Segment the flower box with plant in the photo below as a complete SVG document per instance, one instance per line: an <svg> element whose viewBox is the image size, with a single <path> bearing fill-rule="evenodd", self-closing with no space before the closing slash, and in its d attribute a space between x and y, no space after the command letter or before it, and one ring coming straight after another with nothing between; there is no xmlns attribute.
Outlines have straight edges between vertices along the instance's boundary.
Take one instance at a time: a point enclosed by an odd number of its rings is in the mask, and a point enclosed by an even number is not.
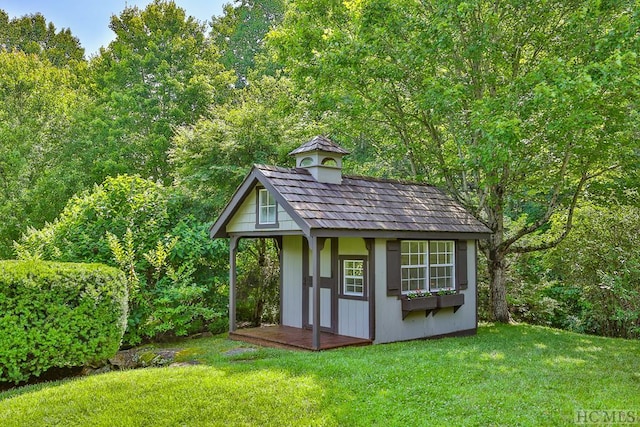
<svg viewBox="0 0 640 427"><path fill-rule="evenodd" d="M464 303L464 294L457 292L454 290L442 290L437 292L437 305L438 309L442 308L453 307L454 309L454 314Z"/></svg>
<svg viewBox="0 0 640 427"><path fill-rule="evenodd" d="M403 321L408 315L408 314L414 311L425 311L427 316L433 309L437 308L437 297L429 292L422 290L416 290L414 291L410 291L401 298L403 317Z"/></svg>

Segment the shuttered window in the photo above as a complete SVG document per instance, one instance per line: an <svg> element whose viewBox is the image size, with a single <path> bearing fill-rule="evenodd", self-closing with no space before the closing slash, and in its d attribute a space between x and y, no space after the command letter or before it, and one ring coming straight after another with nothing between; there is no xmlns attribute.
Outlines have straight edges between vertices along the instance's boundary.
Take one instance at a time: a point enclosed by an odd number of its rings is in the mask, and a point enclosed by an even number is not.
<svg viewBox="0 0 640 427"><path fill-rule="evenodd" d="M418 290L429 292L437 292L443 290L450 290L455 288L454 276L455 270L455 246L454 241L413 241L407 240L401 242L400 251L401 293L406 293Z"/></svg>
<svg viewBox="0 0 640 427"><path fill-rule="evenodd" d="M421 290L427 292L436 292L442 290L463 290L468 288L467 269L467 241L463 240L450 241L432 240L387 240L387 296L398 296L412 291Z"/></svg>

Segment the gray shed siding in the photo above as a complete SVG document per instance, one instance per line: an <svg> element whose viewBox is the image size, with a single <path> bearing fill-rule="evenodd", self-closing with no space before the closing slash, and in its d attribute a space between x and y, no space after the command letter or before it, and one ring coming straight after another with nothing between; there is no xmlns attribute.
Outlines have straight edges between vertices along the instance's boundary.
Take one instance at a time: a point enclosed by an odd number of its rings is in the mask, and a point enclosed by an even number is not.
<svg viewBox="0 0 640 427"><path fill-rule="evenodd" d="M476 291L477 287L476 268L476 246L474 240L468 240L467 245L467 261L468 289L461 291L465 296L465 304L454 314L451 308L441 310L436 315L432 314L426 317L424 312L411 313L406 319L402 319L401 301L395 296L387 296L386 287L386 239L376 239L376 320L376 330L375 343L384 343L409 340L449 334L476 329L477 325L476 312Z"/></svg>
<svg viewBox="0 0 640 427"><path fill-rule="evenodd" d="M281 299L282 303L281 312L282 325L288 326L302 328L302 291L303 289L301 280L302 276L302 252L303 236L283 236L283 252L281 269L283 284L282 282Z"/></svg>
<svg viewBox="0 0 640 427"><path fill-rule="evenodd" d="M226 233L239 233L256 231L256 205L257 201L256 194L256 185L243 201L235 215L231 218L226 227ZM287 212L278 203L278 211L277 215L278 221L278 226L273 228L273 230L282 231L299 231L300 227L295 223Z"/></svg>

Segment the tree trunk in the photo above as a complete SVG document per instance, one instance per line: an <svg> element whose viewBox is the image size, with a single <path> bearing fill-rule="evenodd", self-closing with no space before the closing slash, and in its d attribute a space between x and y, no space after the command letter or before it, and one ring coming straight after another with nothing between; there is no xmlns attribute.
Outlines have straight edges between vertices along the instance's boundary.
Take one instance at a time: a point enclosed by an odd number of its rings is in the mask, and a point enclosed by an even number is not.
<svg viewBox="0 0 640 427"><path fill-rule="evenodd" d="M506 298L506 264L504 255L495 250L489 250L487 258L489 276L490 280L490 302L492 321L507 323L511 321Z"/></svg>
<svg viewBox="0 0 640 427"><path fill-rule="evenodd" d="M497 185L492 188L491 194L491 198L494 202L488 210L489 226L493 232L489 239L484 249L487 260L488 271L490 280L490 296L491 320L499 322L507 323L511 320L506 297L506 275L507 271L506 254L506 250L502 248L504 241L504 214L503 210L504 190L504 185Z"/></svg>

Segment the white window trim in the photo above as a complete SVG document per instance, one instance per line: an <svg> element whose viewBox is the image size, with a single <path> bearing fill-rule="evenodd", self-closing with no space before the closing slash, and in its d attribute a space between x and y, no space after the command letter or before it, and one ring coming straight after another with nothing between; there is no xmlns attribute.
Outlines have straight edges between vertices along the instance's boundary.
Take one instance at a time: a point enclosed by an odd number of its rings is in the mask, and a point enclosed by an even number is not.
<svg viewBox="0 0 640 427"><path fill-rule="evenodd" d="M455 245L455 241L429 241L428 249L429 255L431 255L430 248L430 243L435 242L450 243L452 248L451 252L451 256L452 262L443 264L435 263L437 264L429 264L428 270L429 274L429 288L430 292L436 292L446 290L455 290L455 252L456 254ZM440 267L447 267L451 268L451 287L445 287L432 289L431 282L431 268L437 268Z"/></svg>
<svg viewBox="0 0 640 427"><path fill-rule="evenodd" d="M365 289L366 285L365 280L365 270L366 266L363 259L344 259L342 262L342 293L347 296L364 297ZM347 291L347 279L362 279L362 291L360 292ZM346 275L347 263L360 263L362 267L361 266L362 275Z"/></svg>
<svg viewBox="0 0 640 427"><path fill-rule="evenodd" d="M260 188L258 191L258 225L273 225L277 224L277 204L274 197L264 188ZM271 210L273 210L273 216L270 218L264 218L266 213L267 213ZM268 204L263 204L263 195L266 194L266 199ZM272 203L269 202L271 198Z"/></svg>
<svg viewBox="0 0 640 427"><path fill-rule="evenodd" d="M448 290L455 290L456 254L456 244L454 240L403 240L401 243L401 248L400 252L401 258L400 268L401 276L400 280L401 286L401 294L405 295L418 290L426 292L431 292L435 293L439 291ZM453 244L451 254L452 260L452 264L430 264L430 244L433 242L444 242ZM413 243L416 242L425 242L425 252L420 252L418 253L424 256L425 264L402 264L402 256L407 255L415 255L410 252L408 253L402 252L402 243ZM451 267L451 287L441 288L436 288L432 289L431 284L431 267ZM424 280L423 287L419 289L404 289L403 286L406 280L403 280L402 273L404 269L411 269L414 268L420 268L424 269Z"/></svg>
<svg viewBox="0 0 640 427"><path fill-rule="evenodd" d="M424 257L425 263L419 264L406 264L406 265L401 262L401 293L406 294L410 292L414 292L419 290L424 291L428 291L428 280L429 278L428 273L429 269L428 262L428 250L429 242L424 240L406 240L401 242L401 260L404 255L411 257L411 255L420 255ZM402 277L403 270L410 270L412 269L422 269L424 274L424 278L422 287L418 289L403 289L403 285L407 280ZM402 243L412 244L410 243L423 243L425 247L425 252L415 252L417 253L410 252L406 253L402 251Z"/></svg>

